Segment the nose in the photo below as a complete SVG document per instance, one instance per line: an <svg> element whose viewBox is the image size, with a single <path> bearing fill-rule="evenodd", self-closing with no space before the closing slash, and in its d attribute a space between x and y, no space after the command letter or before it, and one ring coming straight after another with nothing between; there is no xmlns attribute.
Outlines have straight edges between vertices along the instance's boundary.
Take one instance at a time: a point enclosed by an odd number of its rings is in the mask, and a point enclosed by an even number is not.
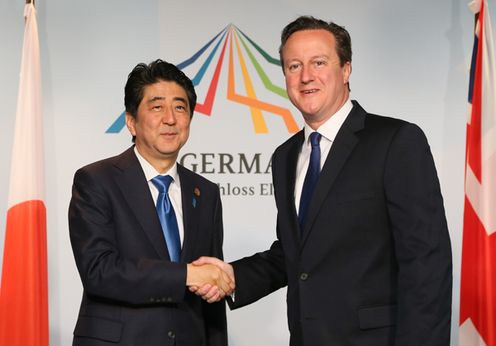
<svg viewBox="0 0 496 346"><path fill-rule="evenodd" d="M303 65L301 71L300 79L303 84L307 84L312 81L313 81L314 77L313 76L313 72L310 65Z"/></svg>
<svg viewBox="0 0 496 346"><path fill-rule="evenodd" d="M173 110L172 107L164 107L164 110L162 116L162 123L169 125L174 125L176 121L176 118Z"/></svg>

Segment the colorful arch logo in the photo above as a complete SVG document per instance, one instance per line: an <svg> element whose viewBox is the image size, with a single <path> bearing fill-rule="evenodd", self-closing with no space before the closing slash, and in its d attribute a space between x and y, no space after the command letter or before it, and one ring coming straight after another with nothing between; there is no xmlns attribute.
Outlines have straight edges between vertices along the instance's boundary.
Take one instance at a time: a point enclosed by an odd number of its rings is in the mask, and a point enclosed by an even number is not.
<svg viewBox="0 0 496 346"><path fill-rule="evenodd" d="M203 102L198 101L195 112L211 116L222 68L225 63L226 50L228 52L227 65L227 100L244 105L249 108L255 133L269 133L263 112L280 117L289 133L296 133L299 129L290 110L286 108L263 100L258 97L253 84L253 76L251 76L247 66L248 61L252 64L257 75L267 91L278 95L284 99L288 99L285 89L273 83L257 58L262 59L271 64L281 66L280 60L272 57L236 26L231 24L226 27L215 36L191 57L176 66L182 70L193 64L201 57L208 54L205 60L196 73L192 80L195 87L203 83L209 83L206 96ZM119 133L125 125L125 116L123 111L105 133ZM246 94L242 95L236 92L235 77L235 57L239 67ZM210 68L215 68L210 82L204 80L206 72ZM213 61L220 48L220 53L216 62Z"/></svg>

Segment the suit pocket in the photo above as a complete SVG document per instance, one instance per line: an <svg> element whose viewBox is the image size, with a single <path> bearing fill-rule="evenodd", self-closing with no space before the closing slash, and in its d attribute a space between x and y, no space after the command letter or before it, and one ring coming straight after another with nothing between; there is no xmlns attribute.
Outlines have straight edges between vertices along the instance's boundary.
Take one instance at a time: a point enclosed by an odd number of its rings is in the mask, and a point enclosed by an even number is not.
<svg viewBox="0 0 496 346"><path fill-rule="evenodd" d="M396 305L387 305L385 306L372 307L360 308L358 311L359 322L361 330L368 329L386 327L394 325L396 320L396 312L397 308Z"/></svg>
<svg viewBox="0 0 496 346"><path fill-rule="evenodd" d="M80 316L77 322L74 332L74 336L81 337L88 337L110 342L116 343L120 341L122 332L122 323L119 321L96 317L86 316Z"/></svg>

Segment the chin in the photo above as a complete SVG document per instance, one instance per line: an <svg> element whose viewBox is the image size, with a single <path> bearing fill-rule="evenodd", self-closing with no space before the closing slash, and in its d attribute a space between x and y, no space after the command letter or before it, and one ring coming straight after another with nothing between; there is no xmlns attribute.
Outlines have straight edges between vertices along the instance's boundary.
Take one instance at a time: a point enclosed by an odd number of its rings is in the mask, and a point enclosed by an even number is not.
<svg viewBox="0 0 496 346"><path fill-rule="evenodd" d="M318 117L318 111L314 109L304 109L303 111L302 109L303 118L304 116L305 120L316 120L314 119Z"/></svg>

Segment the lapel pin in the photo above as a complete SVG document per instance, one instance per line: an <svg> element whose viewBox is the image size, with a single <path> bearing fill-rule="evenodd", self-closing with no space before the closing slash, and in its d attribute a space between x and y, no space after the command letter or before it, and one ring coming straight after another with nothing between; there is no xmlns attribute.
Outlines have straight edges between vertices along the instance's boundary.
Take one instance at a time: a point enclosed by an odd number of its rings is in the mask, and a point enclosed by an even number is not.
<svg viewBox="0 0 496 346"><path fill-rule="evenodd" d="M200 189L197 187L195 187L194 190L194 195L192 201L193 208L196 208L197 204L197 198L200 197Z"/></svg>

